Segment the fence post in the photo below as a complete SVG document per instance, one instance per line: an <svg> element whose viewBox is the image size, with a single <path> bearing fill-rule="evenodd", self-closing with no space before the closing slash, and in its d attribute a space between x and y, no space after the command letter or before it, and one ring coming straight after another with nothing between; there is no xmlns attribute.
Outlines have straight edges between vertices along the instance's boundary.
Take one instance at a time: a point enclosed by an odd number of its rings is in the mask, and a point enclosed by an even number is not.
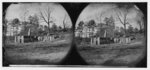
<svg viewBox="0 0 150 70"><path fill-rule="evenodd" d="M94 38L94 45L96 45L96 38Z"/></svg>
<svg viewBox="0 0 150 70"><path fill-rule="evenodd" d="M93 45L93 38L91 38L91 45Z"/></svg>
<svg viewBox="0 0 150 70"><path fill-rule="evenodd" d="M22 43L24 43L24 36L22 36Z"/></svg>
<svg viewBox="0 0 150 70"><path fill-rule="evenodd" d="M100 44L100 38L99 37L97 38L98 44L99 46Z"/></svg>
<svg viewBox="0 0 150 70"><path fill-rule="evenodd" d="M17 39L17 43L20 43L20 36L18 36Z"/></svg>
<svg viewBox="0 0 150 70"><path fill-rule="evenodd" d="M122 43L122 39L121 37L119 43Z"/></svg>
<svg viewBox="0 0 150 70"><path fill-rule="evenodd" d="M15 38L15 44L17 42L16 39L16 35Z"/></svg>

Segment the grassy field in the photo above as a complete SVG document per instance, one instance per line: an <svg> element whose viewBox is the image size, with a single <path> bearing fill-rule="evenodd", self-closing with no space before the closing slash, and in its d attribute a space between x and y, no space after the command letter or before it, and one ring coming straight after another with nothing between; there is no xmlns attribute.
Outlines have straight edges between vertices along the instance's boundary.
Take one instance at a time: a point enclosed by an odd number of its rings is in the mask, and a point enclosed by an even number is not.
<svg viewBox="0 0 150 70"><path fill-rule="evenodd" d="M62 60L67 54L70 48L71 48L70 44L71 46L71 38L67 38L72 36L70 35L66 35L66 37L65 38L61 40L57 40L50 42L51 41L44 42L40 42L24 43L20 44L14 43L6 44L4 47L5 51L4 55L5 53L4 59L5 57L6 62L10 64L56 64Z"/></svg>
<svg viewBox="0 0 150 70"><path fill-rule="evenodd" d="M146 47L144 43L143 44L143 40L137 40L128 44L103 44L99 46L95 46L85 45L87 44L78 46L78 51L85 60L87 62L90 64L98 65L111 66L128 66L132 65L131 66L143 57Z"/></svg>

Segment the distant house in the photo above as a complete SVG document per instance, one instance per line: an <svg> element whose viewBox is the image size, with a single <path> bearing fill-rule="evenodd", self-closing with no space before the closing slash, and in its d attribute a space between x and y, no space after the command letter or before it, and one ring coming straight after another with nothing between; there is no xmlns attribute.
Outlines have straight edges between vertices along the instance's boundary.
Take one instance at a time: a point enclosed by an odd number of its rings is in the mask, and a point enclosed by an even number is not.
<svg viewBox="0 0 150 70"><path fill-rule="evenodd" d="M54 39L55 35L52 33L46 36L40 36L36 34L31 33L31 29L27 28L24 30L22 31L24 32L21 32L16 36L15 37L14 41L15 39L15 43L25 43L30 42L43 41L50 41Z"/></svg>
<svg viewBox="0 0 150 70"><path fill-rule="evenodd" d="M99 24L92 28L88 28L88 27L84 25L82 29L76 29L75 34L76 37L89 38L90 38L90 42L92 42L89 44L94 45L99 45L103 43L108 43L112 42L113 36L114 38L114 33L115 25L114 24L112 25L107 25L103 23L99 23Z"/></svg>
<svg viewBox="0 0 150 70"><path fill-rule="evenodd" d="M110 38L114 37L114 30L115 26L113 25L108 25L101 23L97 25L98 33L97 31L97 36L100 37L105 37Z"/></svg>
<svg viewBox="0 0 150 70"><path fill-rule="evenodd" d="M114 26L109 26L105 24L101 23L97 25L97 26L93 28L89 28L86 26L83 27L83 29L76 29L75 34L76 37L88 38L96 36L97 37L114 37L114 33L113 29L114 31Z"/></svg>
<svg viewBox="0 0 150 70"><path fill-rule="evenodd" d="M131 41L130 37L124 37L116 35L115 36L115 31L120 32L124 32L120 30L122 29L118 27L115 27L114 23L108 24L100 23L95 26L96 27L90 28L85 25L84 25L82 29L76 29L75 34L76 37L86 38L90 38L91 42L91 45L99 45L103 43L130 43Z"/></svg>
<svg viewBox="0 0 150 70"><path fill-rule="evenodd" d="M81 29L76 30L75 34L77 37L88 38L96 34L97 30L96 28L91 29L93 28L84 27L81 31Z"/></svg>
<svg viewBox="0 0 150 70"><path fill-rule="evenodd" d="M29 42L38 41L37 36L31 35L31 31L30 33L31 30L28 28L26 29L22 32L21 32L15 36L13 37L15 37L14 41L15 39L15 43L25 43Z"/></svg>

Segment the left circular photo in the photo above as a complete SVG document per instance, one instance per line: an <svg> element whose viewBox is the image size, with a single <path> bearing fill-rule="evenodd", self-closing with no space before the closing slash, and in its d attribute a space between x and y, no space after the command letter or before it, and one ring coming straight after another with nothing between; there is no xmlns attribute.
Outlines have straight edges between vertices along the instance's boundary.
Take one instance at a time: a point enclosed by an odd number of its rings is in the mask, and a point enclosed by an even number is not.
<svg viewBox="0 0 150 70"><path fill-rule="evenodd" d="M73 35L72 27L72 23L70 18L68 14L61 4L55 3L18 3L16 4L10 4L8 8L6 9L4 13L5 15L3 21L3 39L4 57L5 61L9 64L25 64L42 65L40 64L52 65L59 64L67 55L71 47Z"/></svg>

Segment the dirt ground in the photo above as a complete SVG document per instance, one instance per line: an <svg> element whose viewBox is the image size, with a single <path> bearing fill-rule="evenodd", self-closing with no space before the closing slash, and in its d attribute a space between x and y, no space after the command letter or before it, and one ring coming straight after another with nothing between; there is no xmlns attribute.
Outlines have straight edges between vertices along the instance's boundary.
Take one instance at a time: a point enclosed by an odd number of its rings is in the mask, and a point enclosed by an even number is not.
<svg viewBox="0 0 150 70"><path fill-rule="evenodd" d="M69 50L71 47L71 38L67 38L72 36L68 35L70 36L66 35L67 37L61 40L57 40L52 42L49 41L45 42L37 42L18 44L15 43L7 44L4 46L5 51L4 49L5 54L4 52L5 55L4 56L6 62L10 64L56 64L60 62L67 54Z"/></svg>
<svg viewBox="0 0 150 70"><path fill-rule="evenodd" d="M97 65L112 66L131 66L135 64L136 62L140 61L141 58L145 56L144 55L146 51L146 49L145 51L146 47L144 43L143 44L143 40L137 40L128 44L105 44L98 46L92 46L86 45L82 46L84 45L81 46L81 45L77 48L79 53L80 53L80 54L85 60L87 62L90 64Z"/></svg>

